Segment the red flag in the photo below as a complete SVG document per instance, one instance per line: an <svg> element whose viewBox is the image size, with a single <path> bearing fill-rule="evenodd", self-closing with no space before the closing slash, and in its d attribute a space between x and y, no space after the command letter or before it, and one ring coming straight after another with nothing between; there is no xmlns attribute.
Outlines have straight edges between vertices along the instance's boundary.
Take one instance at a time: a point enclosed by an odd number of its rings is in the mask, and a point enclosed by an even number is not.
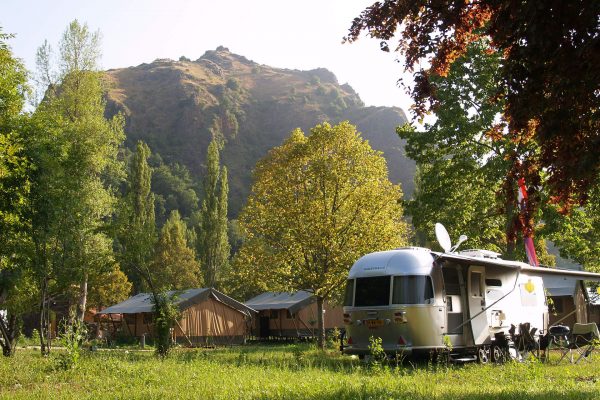
<svg viewBox="0 0 600 400"><path fill-rule="evenodd" d="M539 261L538 261L534 245L533 240L529 231L525 228L525 224L523 224L523 228L524 244L526 254L530 265L539 266ZM528 197L524 178L520 178L518 181L519 188L518 189L518 199L522 216L524 221L528 220L527 219L527 208L526 204Z"/></svg>

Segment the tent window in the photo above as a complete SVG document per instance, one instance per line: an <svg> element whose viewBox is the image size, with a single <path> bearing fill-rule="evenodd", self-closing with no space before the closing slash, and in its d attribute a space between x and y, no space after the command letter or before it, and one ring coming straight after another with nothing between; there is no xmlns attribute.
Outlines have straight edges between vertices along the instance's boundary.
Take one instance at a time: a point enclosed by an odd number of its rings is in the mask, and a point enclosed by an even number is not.
<svg viewBox="0 0 600 400"><path fill-rule="evenodd" d="M393 279L393 287L392 304L427 304L434 298L431 278L428 276L414 276L395 276Z"/></svg>
<svg viewBox="0 0 600 400"><path fill-rule="evenodd" d="M152 324L153 322L153 317L152 313L143 313L143 323L147 325Z"/></svg>
<svg viewBox="0 0 600 400"><path fill-rule="evenodd" d="M277 319L279 316L279 310L270 310L270 319Z"/></svg>
<svg viewBox="0 0 600 400"><path fill-rule="evenodd" d="M134 325L136 321L136 314L123 314L124 316L125 321L127 324Z"/></svg>
<svg viewBox="0 0 600 400"><path fill-rule="evenodd" d="M553 301L554 311L559 314L560 314L564 312L563 302L563 298L559 297L551 297L552 303Z"/></svg>

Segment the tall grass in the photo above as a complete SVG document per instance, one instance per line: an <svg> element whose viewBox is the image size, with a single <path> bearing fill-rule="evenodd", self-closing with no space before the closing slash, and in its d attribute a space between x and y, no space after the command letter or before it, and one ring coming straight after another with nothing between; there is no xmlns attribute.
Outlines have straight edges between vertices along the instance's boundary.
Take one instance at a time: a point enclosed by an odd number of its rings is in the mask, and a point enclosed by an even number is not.
<svg viewBox="0 0 600 400"><path fill-rule="evenodd" d="M461 399L467 400L486 399L600 399L600 380L597 372L600 366L600 357L596 356L592 363L579 364L547 365L534 362L499 365L481 365L449 366L434 363L410 364L373 369L358 360L333 351L322 353L311 345L249 346L226 349L194 350L178 350L164 360L157 359L151 353L115 351L84 352L75 370L56 369L55 356L43 358L35 351L19 350L14 358L0 358L0 399L54 398L67 399L295 399Z"/></svg>

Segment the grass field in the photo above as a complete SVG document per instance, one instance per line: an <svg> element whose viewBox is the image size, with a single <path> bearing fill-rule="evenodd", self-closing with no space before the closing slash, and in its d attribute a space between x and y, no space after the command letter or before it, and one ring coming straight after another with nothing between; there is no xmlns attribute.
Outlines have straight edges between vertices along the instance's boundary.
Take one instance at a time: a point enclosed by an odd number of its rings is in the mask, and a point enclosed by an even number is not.
<svg viewBox="0 0 600 400"><path fill-rule="evenodd" d="M37 351L20 349L14 358L0 358L0 399L294 399L508 399L512 400L535 399L600 399L600 356L595 355L592 363L549 365L534 362L485 365L446 366L429 362L391 366L374 370L357 360L333 351L323 354L307 344L272 346L249 346L227 349L205 350L178 350L165 360L157 359L151 352L121 351L85 352L74 370L57 369L57 352L48 358L42 358Z"/></svg>

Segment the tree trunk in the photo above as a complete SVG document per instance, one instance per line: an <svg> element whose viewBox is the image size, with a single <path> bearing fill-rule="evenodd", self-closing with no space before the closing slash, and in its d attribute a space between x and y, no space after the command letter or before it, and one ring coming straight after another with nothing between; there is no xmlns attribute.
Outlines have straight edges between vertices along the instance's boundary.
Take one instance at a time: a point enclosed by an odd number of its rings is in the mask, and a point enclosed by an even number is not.
<svg viewBox="0 0 600 400"><path fill-rule="evenodd" d="M40 345L41 355L46 357L50 351L49 344L46 340L46 335L49 330L48 323L49 318L47 299L47 293L48 277L43 278L40 303L39 326Z"/></svg>
<svg viewBox="0 0 600 400"><path fill-rule="evenodd" d="M2 341L0 342L2 349L3 355L8 357L14 355L16 350L16 345L20 332L18 321L16 315L8 314L6 321L0 313L0 334Z"/></svg>
<svg viewBox="0 0 600 400"><path fill-rule="evenodd" d="M318 334L318 345L320 349L325 350L325 336L324 317L323 319L324 311L324 300L322 296L317 296L317 312Z"/></svg>
<svg viewBox="0 0 600 400"><path fill-rule="evenodd" d="M80 294L77 312L77 320L81 323L85 322L84 321L85 314L87 302L88 286L88 273L86 272L80 285Z"/></svg>

